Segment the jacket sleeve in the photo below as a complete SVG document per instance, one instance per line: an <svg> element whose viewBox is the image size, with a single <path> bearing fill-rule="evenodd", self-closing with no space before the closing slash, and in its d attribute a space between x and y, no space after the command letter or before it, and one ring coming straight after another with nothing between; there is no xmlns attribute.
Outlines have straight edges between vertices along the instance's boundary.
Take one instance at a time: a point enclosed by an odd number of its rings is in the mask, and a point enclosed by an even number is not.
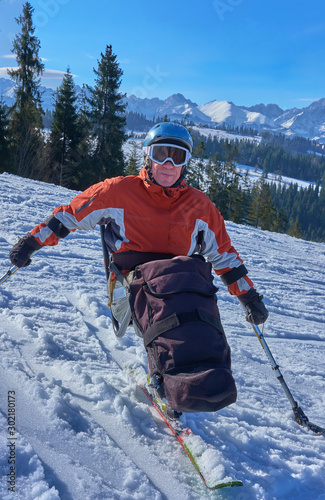
<svg viewBox="0 0 325 500"><path fill-rule="evenodd" d="M64 205L59 207L54 210L52 216L45 221L37 225L31 232L37 242L44 246L53 246L57 245L61 237L64 237L71 232L78 230L89 230L94 229L97 224L105 224L110 218L113 209L109 207L108 199L114 198L112 186L115 185L119 178L113 179L108 179L92 186L74 198L69 205Z"/></svg>
<svg viewBox="0 0 325 500"><path fill-rule="evenodd" d="M205 228L203 223L202 253L211 263L216 273L227 286L230 294L238 296L244 294L254 287L253 283L247 275L247 270L243 263L243 261L236 250L233 246L230 238L225 226L224 219L214 205L210 202L208 221Z"/></svg>

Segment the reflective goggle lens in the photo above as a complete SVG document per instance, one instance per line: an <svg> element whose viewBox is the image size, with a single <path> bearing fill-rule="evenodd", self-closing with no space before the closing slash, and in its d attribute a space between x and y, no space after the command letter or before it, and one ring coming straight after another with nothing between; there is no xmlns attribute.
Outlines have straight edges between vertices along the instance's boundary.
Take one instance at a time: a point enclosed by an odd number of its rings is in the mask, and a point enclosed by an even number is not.
<svg viewBox="0 0 325 500"><path fill-rule="evenodd" d="M159 164L164 164L167 160L172 162L176 166L181 166L188 162L190 158L190 152L186 149L179 146L173 146L166 144L155 144L147 148L147 153L152 160Z"/></svg>

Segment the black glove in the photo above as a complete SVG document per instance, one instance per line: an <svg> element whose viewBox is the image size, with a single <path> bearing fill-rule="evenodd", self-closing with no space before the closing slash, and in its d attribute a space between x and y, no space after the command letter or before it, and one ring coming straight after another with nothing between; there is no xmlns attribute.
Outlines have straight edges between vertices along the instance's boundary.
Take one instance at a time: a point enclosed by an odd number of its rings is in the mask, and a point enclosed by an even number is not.
<svg viewBox="0 0 325 500"><path fill-rule="evenodd" d="M9 257L12 264L20 268L30 265L31 261L31 256L34 252L42 247L29 232L27 235L20 239L12 248L9 253Z"/></svg>
<svg viewBox="0 0 325 500"><path fill-rule="evenodd" d="M246 319L249 323L258 325L265 322L268 317L268 312L262 300L264 295L259 295L255 289L251 288L248 292L242 295L238 296L239 301L243 304L246 310Z"/></svg>

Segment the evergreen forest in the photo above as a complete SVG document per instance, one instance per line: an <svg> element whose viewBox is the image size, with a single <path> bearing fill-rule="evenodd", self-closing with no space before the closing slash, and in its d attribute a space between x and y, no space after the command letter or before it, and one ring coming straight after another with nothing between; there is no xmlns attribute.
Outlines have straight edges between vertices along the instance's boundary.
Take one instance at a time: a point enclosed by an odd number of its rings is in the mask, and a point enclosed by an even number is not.
<svg viewBox="0 0 325 500"><path fill-rule="evenodd" d="M12 51L16 55L17 67L7 72L16 85L14 105L8 108L0 96L0 173L6 172L67 187L73 189L82 190L108 177L136 174L143 164L136 141L127 159L123 153L123 146L128 137L127 131L147 132L157 122L169 119L165 116L151 120L138 113L126 112L125 95L120 92L123 73L119 66L111 45L107 45L101 54L94 69L95 87L84 86L81 93L77 94L71 70L67 68L61 84L56 90L53 112L42 109L40 82L44 67L39 54L40 42L34 34L33 15L34 8L26 1L17 22L22 31L14 38ZM296 237L325 243L325 159L323 145L299 137L291 138L266 132L257 137L257 131L241 129L227 129L227 140L213 136L204 137L186 121L194 140L193 158L187 167L187 183L205 192L220 210L225 219L271 231L286 233ZM250 180L248 170L238 169L236 165L242 165L263 171L259 181L253 185ZM300 188L294 182L289 186L281 181L284 176L311 182L308 188ZM268 178L270 173L277 175L277 182L270 182Z"/></svg>

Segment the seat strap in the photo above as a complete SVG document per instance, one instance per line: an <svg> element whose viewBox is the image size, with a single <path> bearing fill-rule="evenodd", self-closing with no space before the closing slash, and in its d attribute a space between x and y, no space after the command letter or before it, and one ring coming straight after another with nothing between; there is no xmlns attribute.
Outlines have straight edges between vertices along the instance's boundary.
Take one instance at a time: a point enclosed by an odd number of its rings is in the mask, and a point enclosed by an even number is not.
<svg viewBox="0 0 325 500"><path fill-rule="evenodd" d="M168 331L172 329L180 326L186 323L191 323L195 322L202 321L217 329L221 334L225 334L221 323L216 316L212 315L201 309L197 309L194 311L185 312L176 314L176 312L162 320L158 321L148 329L146 333L143 335L144 339L145 348L154 340L159 336Z"/></svg>

